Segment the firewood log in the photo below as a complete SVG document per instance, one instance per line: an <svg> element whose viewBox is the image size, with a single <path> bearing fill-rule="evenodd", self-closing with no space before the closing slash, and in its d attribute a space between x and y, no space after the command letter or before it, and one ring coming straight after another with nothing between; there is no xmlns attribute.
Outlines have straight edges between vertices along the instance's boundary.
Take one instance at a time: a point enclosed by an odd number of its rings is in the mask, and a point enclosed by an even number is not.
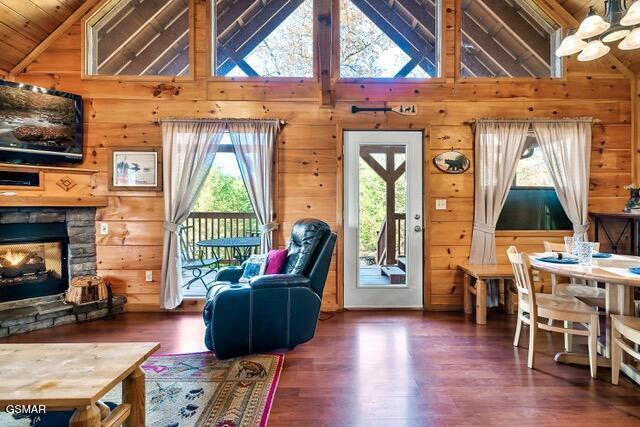
<svg viewBox="0 0 640 427"><path fill-rule="evenodd" d="M74 304L83 304L103 300L107 298L107 288L103 278L99 276L79 276L73 278L65 295L65 301Z"/></svg>

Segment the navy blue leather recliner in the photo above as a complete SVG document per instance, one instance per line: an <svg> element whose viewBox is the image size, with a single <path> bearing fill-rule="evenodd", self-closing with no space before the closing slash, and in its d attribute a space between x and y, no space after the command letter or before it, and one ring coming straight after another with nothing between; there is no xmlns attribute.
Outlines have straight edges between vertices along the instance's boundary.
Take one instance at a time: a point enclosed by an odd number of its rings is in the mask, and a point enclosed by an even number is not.
<svg viewBox="0 0 640 427"><path fill-rule="evenodd" d="M204 344L221 359L284 348L292 348L311 339L314 335L319 317L323 291L336 239L336 235L325 222L314 219L303 219L294 224L288 249L287 263L284 274L259 276L251 279L249 283L237 283L243 273L243 267L229 267L221 269L216 278L217 282L232 282L228 284L212 286L208 293L203 314L206 327Z"/></svg>

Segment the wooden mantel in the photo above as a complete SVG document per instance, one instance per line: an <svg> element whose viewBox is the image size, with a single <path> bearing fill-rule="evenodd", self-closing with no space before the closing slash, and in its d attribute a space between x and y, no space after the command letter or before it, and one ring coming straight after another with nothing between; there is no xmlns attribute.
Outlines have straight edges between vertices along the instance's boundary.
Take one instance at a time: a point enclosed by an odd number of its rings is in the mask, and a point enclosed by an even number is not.
<svg viewBox="0 0 640 427"><path fill-rule="evenodd" d="M38 180L38 185L30 187L15 185L0 185L0 207L103 207L108 205L108 198L92 195L92 185L93 177L98 170L70 167L39 166L29 165L21 165L1 163L0 172L19 172L27 174L36 175Z"/></svg>

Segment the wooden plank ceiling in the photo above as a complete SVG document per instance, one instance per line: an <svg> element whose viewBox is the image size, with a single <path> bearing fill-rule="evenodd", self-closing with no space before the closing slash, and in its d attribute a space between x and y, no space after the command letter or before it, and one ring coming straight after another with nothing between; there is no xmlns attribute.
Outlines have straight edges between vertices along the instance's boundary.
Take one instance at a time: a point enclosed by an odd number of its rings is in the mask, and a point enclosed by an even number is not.
<svg viewBox="0 0 640 427"><path fill-rule="evenodd" d="M603 16L605 12L604 0L559 0L557 1L580 22L586 17L590 7L594 7L595 10ZM617 48L617 43L611 43L612 53L636 74L640 74L640 50L624 51ZM631 1L627 1L628 5L632 3Z"/></svg>
<svg viewBox="0 0 640 427"><path fill-rule="evenodd" d="M84 0L0 0L0 52L0 68L5 74L25 57L74 12L82 4Z"/></svg>
<svg viewBox="0 0 640 427"><path fill-rule="evenodd" d="M464 15L462 67L463 75L502 76L536 76L548 74L550 63L548 29L528 16L517 1L497 0L462 0ZM237 65L249 76L258 74L243 60L254 48L301 4L302 0L217 0L218 57L217 74L224 75ZM373 21L409 55L411 61L400 71L399 76L409 72L418 65L431 75L435 72L434 56L435 44L435 0L351 0L367 17ZM81 5L84 0L0 0L0 48L4 54L0 58L0 67L5 73L17 64ZM600 0L557 0L580 21L591 4L602 12L604 2ZM640 71L640 58L637 52L623 52L614 47L614 53L636 73ZM122 73L137 74L147 67L137 65L123 66L128 63L110 58L121 65L106 67L108 71L118 70ZM183 55L172 68L184 70L185 60ZM153 0L141 0L141 4L158 2ZM122 57L127 58L127 50L121 50ZM180 45L181 50L186 54L186 46ZM157 36L148 31L149 37ZM137 40L143 45L145 40Z"/></svg>

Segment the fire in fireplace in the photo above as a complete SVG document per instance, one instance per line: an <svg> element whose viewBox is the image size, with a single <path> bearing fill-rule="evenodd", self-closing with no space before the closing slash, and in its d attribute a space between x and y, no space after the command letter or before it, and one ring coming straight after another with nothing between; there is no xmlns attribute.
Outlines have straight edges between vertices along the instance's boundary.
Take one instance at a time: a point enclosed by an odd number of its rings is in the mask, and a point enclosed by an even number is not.
<svg viewBox="0 0 640 427"><path fill-rule="evenodd" d="M61 278L62 272L60 243L34 243L30 244L8 245L0 245L0 278L4 284L12 282L18 283L20 282L45 279L50 276L56 278Z"/></svg>
<svg viewBox="0 0 640 427"><path fill-rule="evenodd" d="M68 285L67 248L68 238L65 223L51 223L49 224L22 224L0 225L0 302L53 294L63 292Z"/></svg>

